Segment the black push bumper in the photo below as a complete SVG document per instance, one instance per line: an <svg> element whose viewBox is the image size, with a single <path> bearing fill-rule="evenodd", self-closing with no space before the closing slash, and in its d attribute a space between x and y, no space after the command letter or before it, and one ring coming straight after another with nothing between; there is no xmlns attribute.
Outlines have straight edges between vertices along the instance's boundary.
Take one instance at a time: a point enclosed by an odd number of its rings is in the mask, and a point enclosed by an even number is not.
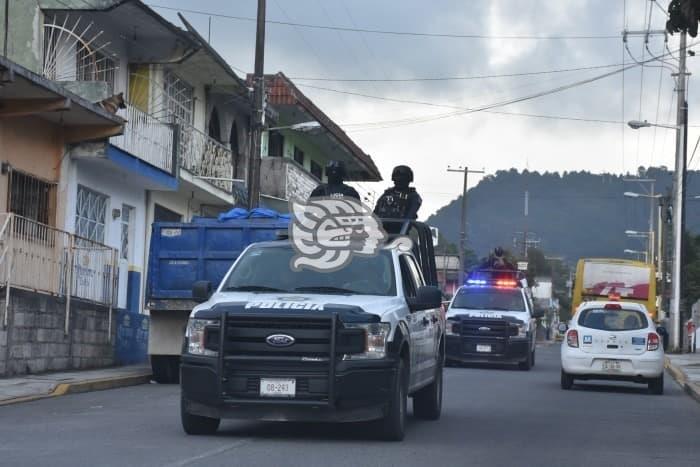
<svg viewBox="0 0 700 467"><path fill-rule="evenodd" d="M329 384L328 376L317 372L298 370L293 373L281 366L278 371L265 370L263 365L258 369L246 372L240 376L219 378L217 369L219 360L215 358L198 358L190 356L183 356L181 367L181 385L184 408L188 413L215 418L248 419L266 421L347 422L367 421L383 417L391 396L396 373L396 362L390 359L379 361L340 361L336 363L333 384ZM259 382L261 378L295 378L297 382L297 397L288 399L261 397L259 393Z"/></svg>
<svg viewBox="0 0 700 467"><path fill-rule="evenodd" d="M528 358L531 347L529 338L517 338L501 339L497 340L480 338L471 336L447 336L446 345L446 356L448 361L467 363L498 363L511 364L523 362ZM478 346L488 346L491 352L478 351Z"/></svg>

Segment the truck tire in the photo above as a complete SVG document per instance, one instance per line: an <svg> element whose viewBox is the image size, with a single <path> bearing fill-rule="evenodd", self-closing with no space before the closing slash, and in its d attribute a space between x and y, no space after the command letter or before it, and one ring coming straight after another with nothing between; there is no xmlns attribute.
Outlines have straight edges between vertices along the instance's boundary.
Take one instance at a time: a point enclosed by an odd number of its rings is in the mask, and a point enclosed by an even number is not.
<svg viewBox="0 0 700 467"><path fill-rule="evenodd" d="M153 380L160 384L175 384L179 383L179 356L165 355L151 355L151 363Z"/></svg>
<svg viewBox="0 0 700 467"><path fill-rule="evenodd" d="M518 363L518 365L519 369L523 371L528 371L532 369L533 363L534 352L529 352L529 350L525 361L521 362Z"/></svg>
<svg viewBox="0 0 700 467"><path fill-rule="evenodd" d="M655 378L648 380L648 388L650 393L656 395L663 395L664 391L664 376L663 374L657 378Z"/></svg>
<svg viewBox="0 0 700 467"><path fill-rule="evenodd" d="M413 397L413 412L416 417L427 420L439 420L441 413L443 390L443 366L441 361L436 368L436 373L434 381L429 385L416 392Z"/></svg>
<svg viewBox="0 0 700 467"><path fill-rule="evenodd" d="M404 359L400 359L397 370L394 385L392 397L388 405L388 409L384 417L377 422L377 427L378 435L383 439L389 441L402 441L405 435L405 427L407 407L408 374L407 367Z"/></svg>
<svg viewBox="0 0 700 467"><path fill-rule="evenodd" d="M565 390L570 390L572 387L574 383L574 376L567 373L562 369L561 372L561 388Z"/></svg>
<svg viewBox="0 0 700 467"><path fill-rule="evenodd" d="M185 402L181 396L181 419L183 430L190 435L208 435L213 434L217 431L220 424L220 419L200 416L191 414L186 411Z"/></svg>

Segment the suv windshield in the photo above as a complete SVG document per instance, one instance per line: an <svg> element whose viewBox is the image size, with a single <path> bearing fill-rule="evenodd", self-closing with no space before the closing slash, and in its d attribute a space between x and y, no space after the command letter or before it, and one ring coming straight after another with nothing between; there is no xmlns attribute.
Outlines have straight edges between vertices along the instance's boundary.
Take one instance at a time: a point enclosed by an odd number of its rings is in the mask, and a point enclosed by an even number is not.
<svg viewBox="0 0 700 467"><path fill-rule="evenodd" d="M330 272L319 272L307 269L296 271L291 269L290 262L295 253L290 245L251 247L240 259L222 287L222 291L248 291L342 293L391 296L396 294L394 268L391 252L384 250L374 257L355 256L349 264L341 269Z"/></svg>
<svg viewBox="0 0 700 467"><path fill-rule="evenodd" d="M647 319L644 313L637 310L615 309L588 309L581 312L578 322L580 326L598 330L613 331L626 331L643 329L647 327Z"/></svg>
<svg viewBox="0 0 700 467"><path fill-rule="evenodd" d="M516 311L522 312L526 311L524 300L520 289L475 288L462 288L453 300L452 308L472 309L483 310Z"/></svg>

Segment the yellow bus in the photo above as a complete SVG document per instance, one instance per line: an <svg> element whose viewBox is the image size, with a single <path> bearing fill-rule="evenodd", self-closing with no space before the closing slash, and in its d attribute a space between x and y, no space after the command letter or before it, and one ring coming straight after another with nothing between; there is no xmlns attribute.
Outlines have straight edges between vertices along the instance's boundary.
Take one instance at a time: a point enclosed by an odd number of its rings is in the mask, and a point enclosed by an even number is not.
<svg viewBox="0 0 700 467"><path fill-rule="evenodd" d="M578 261L573 289L572 306L572 317L580 303L584 301L617 299L621 301L629 301L645 305L653 320L657 321L656 296L656 273L654 265L638 261L609 258L583 258Z"/></svg>

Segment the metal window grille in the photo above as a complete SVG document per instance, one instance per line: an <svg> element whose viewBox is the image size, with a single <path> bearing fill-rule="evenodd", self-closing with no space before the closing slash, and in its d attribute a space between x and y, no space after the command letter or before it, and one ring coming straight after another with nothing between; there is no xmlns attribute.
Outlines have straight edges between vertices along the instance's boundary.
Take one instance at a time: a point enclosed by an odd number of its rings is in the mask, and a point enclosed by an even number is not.
<svg viewBox="0 0 700 467"><path fill-rule="evenodd" d="M56 183L46 181L23 172L11 168L9 172L8 203L8 211L43 224L50 225L54 225L55 219L54 211L56 190Z"/></svg>
<svg viewBox="0 0 700 467"><path fill-rule="evenodd" d="M133 236L132 231L132 224L131 222L133 215L134 208L123 204L121 212L121 258L125 260L130 260L130 250Z"/></svg>
<svg viewBox="0 0 700 467"><path fill-rule="evenodd" d="M294 149L294 160L303 167L304 166L304 162L305 156L304 151L301 150L295 146Z"/></svg>
<svg viewBox="0 0 700 467"><path fill-rule="evenodd" d="M78 43L76 56L77 60L76 68L77 70L77 81L103 81L109 83L114 89L115 77L115 73L116 65L114 60L99 52L86 49L82 44Z"/></svg>
<svg viewBox="0 0 700 467"><path fill-rule="evenodd" d="M78 236L95 242L104 243L106 211L108 197L104 195L80 185L78 187L76 207L76 224L75 231Z"/></svg>
<svg viewBox="0 0 700 467"><path fill-rule="evenodd" d="M192 124L192 112L194 92L193 87L186 82L180 79L177 75L170 71L166 71L164 78L164 91L167 97L167 107L169 115L173 116L176 121L184 122L188 124Z"/></svg>

